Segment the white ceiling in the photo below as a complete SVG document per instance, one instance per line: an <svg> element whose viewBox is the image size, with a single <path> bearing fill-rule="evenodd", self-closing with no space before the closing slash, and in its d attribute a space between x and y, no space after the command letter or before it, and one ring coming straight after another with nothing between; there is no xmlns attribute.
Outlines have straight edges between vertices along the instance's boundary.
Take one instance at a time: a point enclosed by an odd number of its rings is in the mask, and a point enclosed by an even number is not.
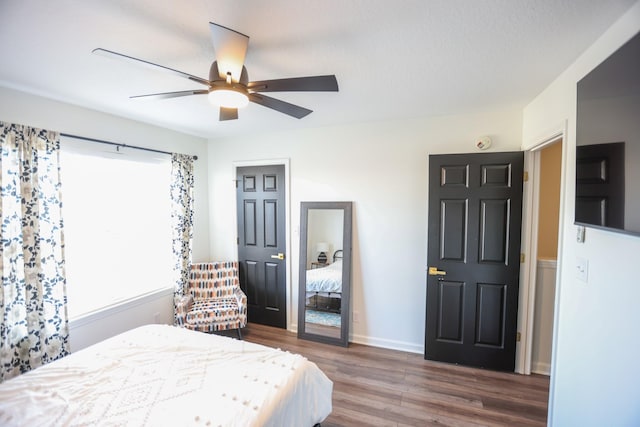
<svg viewBox="0 0 640 427"><path fill-rule="evenodd" d="M0 0L0 85L208 138L308 127L524 107L637 0L295 0L55 0ZM312 109L314 113L299 120L252 103L240 112L240 120L219 122L217 109L209 105L205 96L143 101L128 99L132 95L203 88L199 85L161 72L92 54L97 46L207 78L210 64L214 59L208 24L209 20L251 36L245 64L251 80L330 74L336 74L340 89L338 93L270 93L274 97Z"/></svg>

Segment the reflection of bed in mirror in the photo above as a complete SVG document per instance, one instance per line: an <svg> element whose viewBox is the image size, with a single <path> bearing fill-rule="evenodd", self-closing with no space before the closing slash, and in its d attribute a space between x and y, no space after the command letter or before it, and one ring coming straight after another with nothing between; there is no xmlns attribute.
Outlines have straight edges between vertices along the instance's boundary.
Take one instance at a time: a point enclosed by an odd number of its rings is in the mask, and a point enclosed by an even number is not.
<svg viewBox="0 0 640 427"><path fill-rule="evenodd" d="M342 250L337 250L333 255L333 262L324 267L311 269L306 271L306 307L313 310L340 313L342 293L342 277L343 273L342 264Z"/></svg>

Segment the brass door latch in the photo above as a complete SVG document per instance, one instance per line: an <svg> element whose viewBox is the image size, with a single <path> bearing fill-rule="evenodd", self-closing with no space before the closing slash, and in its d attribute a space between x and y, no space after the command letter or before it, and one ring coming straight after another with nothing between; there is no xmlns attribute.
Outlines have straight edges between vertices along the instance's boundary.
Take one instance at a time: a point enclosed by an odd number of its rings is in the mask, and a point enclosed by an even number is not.
<svg viewBox="0 0 640 427"><path fill-rule="evenodd" d="M437 267L429 267L428 272L428 274L434 276L439 275L443 276L446 275L446 271L442 271L437 269Z"/></svg>

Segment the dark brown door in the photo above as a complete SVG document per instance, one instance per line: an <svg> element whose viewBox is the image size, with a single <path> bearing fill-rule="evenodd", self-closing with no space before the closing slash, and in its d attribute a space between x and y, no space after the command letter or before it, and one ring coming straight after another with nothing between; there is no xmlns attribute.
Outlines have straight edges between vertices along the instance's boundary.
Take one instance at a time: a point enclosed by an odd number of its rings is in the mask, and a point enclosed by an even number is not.
<svg viewBox="0 0 640 427"><path fill-rule="evenodd" d="M237 192L238 254L241 286L247 295L248 305L248 321L277 327L286 328L286 311L285 208L285 177L283 165L247 167L237 168Z"/></svg>
<svg viewBox="0 0 640 427"><path fill-rule="evenodd" d="M520 257L523 160L523 152L505 153L438 155L429 157L429 192L428 259L430 271L427 276L427 300L425 358L440 361L507 371L514 371L516 338Z"/></svg>
<svg viewBox="0 0 640 427"><path fill-rule="evenodd" d="M576 198L575 219L578 223L624 229L624 214L625 198L624 191L625 179L625 142L576 146Z"/></svg>

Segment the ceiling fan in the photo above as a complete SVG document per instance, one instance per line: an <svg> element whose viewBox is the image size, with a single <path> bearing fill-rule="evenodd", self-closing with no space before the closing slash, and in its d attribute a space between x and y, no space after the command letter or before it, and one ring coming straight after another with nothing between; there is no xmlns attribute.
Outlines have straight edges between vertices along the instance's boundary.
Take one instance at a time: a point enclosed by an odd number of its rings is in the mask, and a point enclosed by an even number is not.
<svg viewBox="0 0 640 427"><path fill-rule="evenodd" d="M339 91L335 75L328 75L257 81L250 82L244 62L249 40L248 36L220 25L210 22L210 29L216 58L211 65L208 79L206 79L130 56L97 47L91 52L107 57L118 59L164 71L206 86L206 89L201 89L132 96L130 98L152 98L163 99L195 95L207 95L212 103L220 106L219 121L238 119L238 109L252 102L288 115L300 119L311 113L312 110L264 95L263 92L310 91Z"/></svg>

